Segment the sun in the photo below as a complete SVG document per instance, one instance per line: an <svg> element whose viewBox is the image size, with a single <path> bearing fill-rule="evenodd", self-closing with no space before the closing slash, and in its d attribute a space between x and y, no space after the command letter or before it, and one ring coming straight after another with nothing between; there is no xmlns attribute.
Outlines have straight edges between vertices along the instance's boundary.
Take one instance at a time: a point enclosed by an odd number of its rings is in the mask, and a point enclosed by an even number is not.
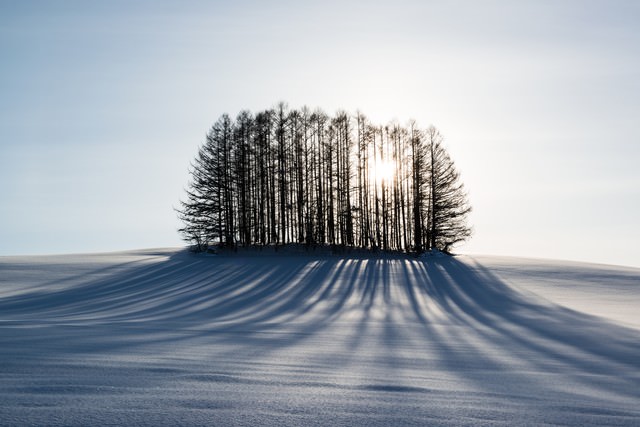
<svg viewBox="0 0 640 427"><path fill-rule="evenodd" d="M394 162L386 160L377 160L374 164L374 166L371 172L373 181L374 179L378 184L387 183L391 182L394 178L395 172L395 166Z"/></svg>

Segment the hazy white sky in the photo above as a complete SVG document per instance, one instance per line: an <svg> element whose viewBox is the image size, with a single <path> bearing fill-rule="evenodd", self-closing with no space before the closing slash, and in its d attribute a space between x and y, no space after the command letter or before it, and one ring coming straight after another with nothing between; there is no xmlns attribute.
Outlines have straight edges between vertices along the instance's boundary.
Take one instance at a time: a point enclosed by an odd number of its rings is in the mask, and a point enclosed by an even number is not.
<svg viewBox="0 0 640 427"><path fill-rule="evenodd" d="M176 230L180 226L173 211L188 181L188 167L211 124L225 111L235 116L241 109L262 110L282 100L293 106L319 107L332 114L336 109L360 110L377 122L416 120L424 126L438 126L469 190L475 234L460 252L558 258L640 266L640 125L640 2L628 1L389 1L325 1L133 2L128 1L78 2L0 2L0 254L80 252L182 245Z"/></svg>

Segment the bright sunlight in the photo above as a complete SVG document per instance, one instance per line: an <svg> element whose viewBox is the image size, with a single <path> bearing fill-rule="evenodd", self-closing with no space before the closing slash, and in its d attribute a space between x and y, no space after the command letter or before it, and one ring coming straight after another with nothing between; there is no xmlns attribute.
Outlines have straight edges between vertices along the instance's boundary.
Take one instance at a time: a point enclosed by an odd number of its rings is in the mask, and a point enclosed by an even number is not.
<svg viewBox="0 0 640 427"><path fill-rule="evenodd" d="M371 172L371 179L375 181L378 184L391 182L393 180L395 172L395 166L394 162L386 160L381 160L377 159Z"/></svg>

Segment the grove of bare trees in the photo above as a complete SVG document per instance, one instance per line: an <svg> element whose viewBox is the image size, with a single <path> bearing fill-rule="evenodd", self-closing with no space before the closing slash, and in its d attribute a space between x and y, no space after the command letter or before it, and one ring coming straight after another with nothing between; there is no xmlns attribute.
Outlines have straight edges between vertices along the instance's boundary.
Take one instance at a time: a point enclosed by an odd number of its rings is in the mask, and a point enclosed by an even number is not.
<svg viewBox="0 0 640 427"><path fill-rule="evenodd" d="M186 197L177 212L184 225L179 231L185 240L199 250L214 246L280 245L297 242L308 246L357 247L378 250L395 250L419 253L433 249L449 252L454 245L467 239L472 234L466 218L471 209L458 173L442 142L442 137L436 128L420 129L414 121L403 127L394 123L383 126L372 124L361 112L354 116L342 111L331 117L321 111L305 108L289 110L282 102L274 108L254 114L244 110L233 120L226 114L220 117L211 128L191 168L191 179Z"/></svg>

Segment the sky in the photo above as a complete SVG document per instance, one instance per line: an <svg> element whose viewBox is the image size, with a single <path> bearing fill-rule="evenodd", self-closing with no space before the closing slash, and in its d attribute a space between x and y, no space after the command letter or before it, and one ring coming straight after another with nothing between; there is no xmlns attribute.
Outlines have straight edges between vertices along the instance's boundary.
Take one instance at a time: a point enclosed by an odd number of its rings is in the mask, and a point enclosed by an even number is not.
<svg viewBox="0 0 640 427"><path fill-rule="evenodd" d="M322 1L162 1L0 1L0 255L95 252L184 245L177 231L180 225L175 212L189 180L189 166L211 125L223 112L234 116L244 108L256 112L284 101L292 107L318 107L331 114L340 109L363 112L375 123L416 120L422 126L436 125L462 177L472 205L473 239L456 249L462 253L564 259L640 267L640 125L640 2L630 1Z"/></svg>

